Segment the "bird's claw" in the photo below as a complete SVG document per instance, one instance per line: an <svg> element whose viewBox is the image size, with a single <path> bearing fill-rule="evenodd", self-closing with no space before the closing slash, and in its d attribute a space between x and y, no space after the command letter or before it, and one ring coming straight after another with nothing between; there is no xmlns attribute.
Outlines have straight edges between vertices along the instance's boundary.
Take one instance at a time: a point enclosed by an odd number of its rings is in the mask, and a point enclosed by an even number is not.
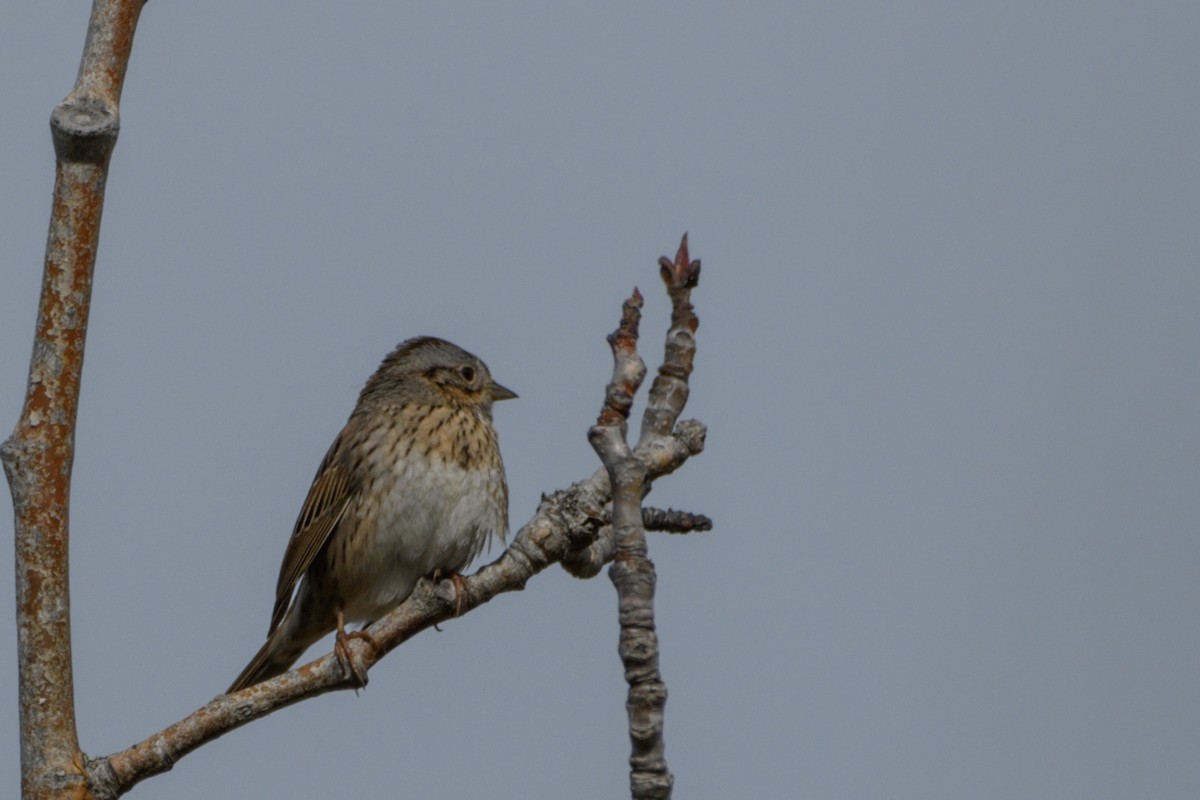
<svg viewBox="0 0 1200 800"><path fill-rule="evenodd" d="M346 677L353 677L357 684L357 688L365 688L368 682L367 671L355 657L348 646L351 639L362 639L369 643L373 649L377 649L378 646L372 636L364 631L356 631L348 633L345 631L343 614L339 610L338 617L338 625L335 637L334 653Z"/></svg>
<svg viewBox="0 0 1200 800"><path fill-rule="evenodd" d="M448 571L444 576L448 580L453 584L455 593L455 612L453 616L458 617L464 613L468 598L466 588L466 580L461 574L456 571ZM439 582L443 575L442 570L438 569L434 573L432 577L435 585ZM440 630L434 625L435 629Z"/></svg>

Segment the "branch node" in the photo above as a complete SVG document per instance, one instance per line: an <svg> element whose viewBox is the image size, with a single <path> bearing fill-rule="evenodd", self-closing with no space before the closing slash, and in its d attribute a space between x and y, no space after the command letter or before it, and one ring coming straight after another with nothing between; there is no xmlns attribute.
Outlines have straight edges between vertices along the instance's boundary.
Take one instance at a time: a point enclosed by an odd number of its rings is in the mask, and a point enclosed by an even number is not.
<svg viewBox="0 0 1200 800"><path fill-rule="evenodd" d="M119 132L119 114L101 99L83 97L74 100L68 99L55 108L51 115L52 138L57 158L65 163L88 163L96 165L106 165L115 145Z"/></svg>

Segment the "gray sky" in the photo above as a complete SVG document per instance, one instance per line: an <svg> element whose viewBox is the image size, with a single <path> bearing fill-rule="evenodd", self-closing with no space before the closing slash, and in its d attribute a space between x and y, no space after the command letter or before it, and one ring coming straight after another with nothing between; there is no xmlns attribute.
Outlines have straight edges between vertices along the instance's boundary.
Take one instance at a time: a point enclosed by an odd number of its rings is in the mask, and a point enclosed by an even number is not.
<svg viewBox="0 0 1200 800"><path fill-rule="evenodd" d="M1200 50L1200 8L1193 2L750 4L338 4L269 0L252 4L149 3L137 34L109 185L85 370L72 507L72 593L79 734L89 754L118 751L187 714L223 689L263 641L281 552L314 470L365 379L395 342L416 334L439 334L479 354L522 399L497 409L516 528L529 518L540 495L587 475L598 465L585 439L611 368L605 337L635 283L647 294L643 349L656 366L669 310L654 265L686 229L703 264L698 360L687 414L709 424L709 450L656 487L650 502L712 514L714 533L652 540L663 673L670 689L665 739L679 798L1193 798L1200 794L1200 325ZM614 593L606 577L579 583L555 567L527 587L411 642L379 664L363 696L341 693L287 709L192 754L132 797L622 797L628 752ZM88 5L11 0L0 14L0 242L0 423L6 433L20 412L53 179L48 114L73 83ZM11 572L0 577L0 786L17 786L16 666Z"/></svg>

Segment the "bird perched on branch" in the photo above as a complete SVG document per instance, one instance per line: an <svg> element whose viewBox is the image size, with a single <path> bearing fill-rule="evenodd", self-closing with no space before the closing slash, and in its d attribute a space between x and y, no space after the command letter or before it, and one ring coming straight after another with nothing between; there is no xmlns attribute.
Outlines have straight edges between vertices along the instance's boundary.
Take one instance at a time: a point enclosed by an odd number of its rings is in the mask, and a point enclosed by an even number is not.
<svg viewBox="0 0 1200 800"><path fill-rule="evenodd" d="M351 659L347 643L351 637L371 638L364 632L345 632L346 622L371 623L406 600L421 576L454 576L461 601L460 571L466 568L493 535L504 541L508 531L508 491L492 415L493 402L517 397L512 391L493 381L486 365L477 357L442 339L422 337L405 341L390 353L363 388L355 408L321 463L296 522L281 565L267 641L228 689L235 692L285 672L313 642L336 630L335 650L341 663L364 686L367 678Z"/></svg>

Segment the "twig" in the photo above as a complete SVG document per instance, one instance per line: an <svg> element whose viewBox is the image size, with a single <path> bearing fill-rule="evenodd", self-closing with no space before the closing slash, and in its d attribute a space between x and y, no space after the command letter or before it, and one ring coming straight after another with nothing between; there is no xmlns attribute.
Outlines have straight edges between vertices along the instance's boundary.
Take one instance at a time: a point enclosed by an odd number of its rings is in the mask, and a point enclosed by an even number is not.
<svg viewBox="0 0 1200 800"><path fill-rule="evenodd" d="M643 525L647 531L657 531L678 534L700 531L711 531L713 523L711 519L704 515L672 509L661 509L645 507L642 510Z"/></svg>
<svg viewBox="0 0 1200 800"><path fill-rule="evenodd" d="M654 437L666 435L671 431L689 396L688 379L693 369L695 349L695 335L699 322L690 303L690 291L698 285L701 268L700 260L689 260L688 236L684 233L674 261L664 256L659 261L661 275L672 303L672 322L666 338L664 358L651 388L648 404L643 418L639 448Z"/></svg>

